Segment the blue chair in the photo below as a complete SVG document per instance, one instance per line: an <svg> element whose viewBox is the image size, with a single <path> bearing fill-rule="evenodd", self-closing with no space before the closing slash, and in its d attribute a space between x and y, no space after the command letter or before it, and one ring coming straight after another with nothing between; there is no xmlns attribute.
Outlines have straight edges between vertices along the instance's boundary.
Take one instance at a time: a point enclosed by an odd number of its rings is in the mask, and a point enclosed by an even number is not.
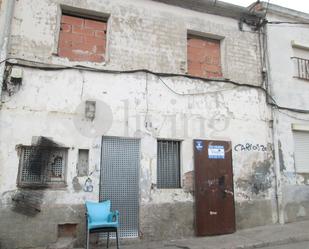
<svg viewBox="0 0 309 249"><path fill-rule="evenodd" d="M91 233L107 232L107 249L109 245L109 232L116 232L116 237L117 249L119 249L118 229L119 225L119 211L110 212L111 206L111 200L107 200L102 202L92 202L86 201L86 213L87 219L86 226L87 224L87 229L86 248L89 249L89 237Z"/></svg>

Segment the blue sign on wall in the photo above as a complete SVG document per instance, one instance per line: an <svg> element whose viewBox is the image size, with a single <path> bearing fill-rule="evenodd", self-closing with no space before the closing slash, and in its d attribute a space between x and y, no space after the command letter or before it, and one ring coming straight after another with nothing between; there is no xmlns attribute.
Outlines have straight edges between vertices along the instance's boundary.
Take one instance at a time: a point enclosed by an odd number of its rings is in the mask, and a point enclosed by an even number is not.
<svg viewBox="0 0 309 249"><path fill-rule="evenodd" d="M225 155L224 146L220 145L209 145L208 148L208 157L211 159L224 159L225 157Z"/></svg>
<svg viewBox="0 0 309 249"><path fill-rule="evenodd" d="M204 145L203 141L198 140L200 141L195 141L195 147L198 151L202 151L204 147Z"/></svg>

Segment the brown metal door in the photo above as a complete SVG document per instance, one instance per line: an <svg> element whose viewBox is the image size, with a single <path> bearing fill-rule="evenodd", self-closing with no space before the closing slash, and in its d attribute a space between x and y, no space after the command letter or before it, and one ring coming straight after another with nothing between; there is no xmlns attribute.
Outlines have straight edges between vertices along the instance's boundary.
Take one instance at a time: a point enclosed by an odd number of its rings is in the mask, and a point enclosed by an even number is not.
<svg viewBox="0 0 309 249"><path fill-rule="evenodd" d="M195 214L196 232L197 236L226 234L235 232L235 211L234 202L233 179L232 160L231 143L226 141L194 140L194 154L195 176Z"/></svg>

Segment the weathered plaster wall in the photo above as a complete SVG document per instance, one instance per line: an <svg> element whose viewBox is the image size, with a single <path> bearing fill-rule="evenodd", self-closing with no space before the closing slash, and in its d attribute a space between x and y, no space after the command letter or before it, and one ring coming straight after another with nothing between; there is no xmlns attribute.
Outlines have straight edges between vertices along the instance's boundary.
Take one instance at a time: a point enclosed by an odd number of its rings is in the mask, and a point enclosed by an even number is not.
<svg viewBox="0 0 309 249"><path fill-rule="evenodd" d="M19 90L11 96L5 95L0 115L0 192L1 220L19 223L8 234L6 226L0 226L0 239L2 248L11 248L23 246L24 241L15 236L30 230L29 224L38 225L44 218L48 235L32 234L28 245L39 246L45 241L51 242L56 240L57 224L62 221L75 223L79 219L78 231L82 231L84 217L78 216L86 199L98 200L101 139L102 135L137 137L141 139L140 195L140 233L144 239L158 239L193 235L194 216L191 173L193 169L193 138L232 140L235 198L236 202L237 226L241 228L272 223L277 220L274 193L274 179L271 141L271 131L269 127L270 113L263 91L244 87L236 87L227 83L205 82L182 77L162 78L166 84L180 94L170 91L155 75L142 73L126 74L113 74L75 70L48 71L23 67L23 81ZM55 38L58 32L59 3L110 14L108 40L108 60L103 64L78 63L105 69L125 69L146 68L157 72L184 73L186 69L186 42L187 30L223 37L222 46L223 76L238 82L255 85L261 83L257 34L238 31L237 21L227 18L198 13L147 1L69 1L17 0L13 25L11 57L19 57L42 62L69 65L75 64L53 54L56 47ZM16 144L30 145L34 136L46 136L68 147L67 187L59 190L44 190L42 210L36 217L23 217L27 222L21 223L19 216L13 214L11 197L17 190L16 183L19 159ZM182 139L181 170L183 189L168 190L156 189L156 138ZM94 184L94 191L88 194L81 189L87 177L77 177L76 166L78 158L78 149L89 149L89 171ZM84 114L83 103L88 99L97 101L99 117L92 134L89 124L79 121ZM165 221L172 215L175 219L173 224ZM54 208L59 212L47 212Z"/></svg>
<svg viewBox="0 0 309 249"><path fill-rule="evenodd" d="M293 114L292 117L279 112L277 120L276 130L278 141L277 139L279 154L279 165L281 174L280 178L281 182L281 188L280 192L282 196L282 210L285 222L291 222L303 219L309 219L309 211L308 207L309 199L309 189L308 174L301 173L297 172L294 157L294 141L292 128L292 124L298 124L309 125L309 122L304 120L308 119L308 115L304 114Z"/></svg>
<svg viewBox="0 0 309 249"><path fill-rule="evenodd" d="M307 81L295 78L294 76L297 76L297 69L294 65L292 58L293 56L300 57L307 59L309 58L309 51L304 50L302 51L292 47L292 41L305 46L309 46L309 37L308 32L309 28L308 25L288 25L284 24L280 25L272 24L267 24L268 36L268 52L270 60L270 68L271 90L278 104L300 109L309 109L309 101L307 95L303 93L309 93L309 85ZM269 21L296 21L292 18L275 16L276 15L269 15Z"/></svg>
<svg viewBox="0 0 309 249"><path fill-rule="evenodd" d="M285 24L277 25L267 25L268 47L269 61L270 69L269 73L271 85L271 92L278 105L286 107L309 110L309 104L308 100L309 92L309 82L295 78L297 71L293 63L291 57L296 56L309 59L309 51L296 49L292 47L292 41L305 46L309 47L308 25L289 25ZM294 160L294 142L292 128L292 124L301 124L309 127L309 116L305 114L299 114L283 110L278 111L274 109L274 115L275 121L274 125L275 137L275 146L277 146L278 166L280 174L279 179L280 183L278 193L283 202L280 206L284 222L291 222L302 219L309 219L309 211L308 207L309 199L309 188L306 174L297 173ZM299 20L288 15L294 15L294 11L284 10L288 13L280 15L274 14L270 11L268 16L268 20L273 21L290 21L294 22Z"/></svg>
<svg viewBox="0 0 309 249"><path fill-rule="evenodd" d="M23 68L24 76L21 89L4 104L1 111L1 162L0 187L2 195L1 207L10 211L12 204L10 197L16 190L16 182L19 158L15 146L19 144L30 145L33 136L43 135L51 138L69 148L67 174L67 187L61 190L44 190L43 207L51 208L58 205L80 205L87 199L98 199L99 177L100 153L101 135L139 137L141 141L140 198L140 229L144 238L155 239L164 234L164 238L193 235L193 194L181 189L173 190L156 189L156 138L182 139L182 162L181 169L182 175L193 170L192 139L197 138L232 140L235 191L235 197L237 204L237 221L240 228L275 222L276 218L272 210L273 200L273 176L271 150L264 151L245 145L250 143L266 146L272 142L268 125L269 110L264 101L264 93L258 90L243 88L228 90L231 86L224 84L208 83L180 78L164 79L167 84L179 92L193 91L208 92L208 94L197 96L180 96L166 89L165 85L155 76L142 73L120 75L89 72L81 73L77 70L47 71ZM81 102L91 98L105 103L112 109L112 123L110 129L100 135L96 134L92 137L84 137L79 130L80 126L75 120L80 114L77 110ZM88 148L90 152L90 170L94 185L94 192L88 193L75 187L77 155L77 148ZM53 227L56 223L44 209L37 217L28 218L35 221L45 213ZM178 226L176 230L173 223L166 224L165 219L172 213ZM144 123L146 113L146 120L152 123L152 128L146 129ZM77 177L82 186L87 177ZM6 230L1 230L1 237L7 236ZM246 216L242 214L250 212L251 216ZM189 212L184 220L184 212ZM212 93L221 89L226 91ZM26 229L25 225L17 228ZM128 111L128 119L124 118ZM18 242L9 236L12 241Z"/></svg>
<svg viewBox="0 0 309 249"><path fill-rule="evenodd" d="M259 85L261 81L257 34L239 31L237 21L233 19L200 13L146 0L130 1L110 1L104 0L99 3L95 1L80 1L58 0L39 1L24 0L16 2L15 15L12 33L12 45L11 56L69 65L68 61L55 55L57 51L57 35L59 31L60 5L67 5L110 16L108 24L107 59L106 63L98 63L98 67L110 69L126 69L146 68L157 72L182 73L186 72L186 60L187 32L193 31L206 35L222 38L223 70L223 76L234 80L238 82ZM244 71L249 73L239 73Z"/></svg>

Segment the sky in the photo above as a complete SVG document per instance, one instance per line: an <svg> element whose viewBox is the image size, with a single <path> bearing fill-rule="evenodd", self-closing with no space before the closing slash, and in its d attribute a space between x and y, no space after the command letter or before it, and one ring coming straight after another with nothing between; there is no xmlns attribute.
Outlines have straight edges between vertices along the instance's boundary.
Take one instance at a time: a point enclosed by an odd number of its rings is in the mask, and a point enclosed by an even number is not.
<svg viewBox="0 0 309 249"><path fill-rule="evenodd" d="M270 0L270 3L293 9L304 12L309 13L309 1L307 0ZM254 0L223 0L221 1L228 2L233 4L240 5L246 7L256 1ZM267 2L267 0L262 0L265 2Z"/></svg>

